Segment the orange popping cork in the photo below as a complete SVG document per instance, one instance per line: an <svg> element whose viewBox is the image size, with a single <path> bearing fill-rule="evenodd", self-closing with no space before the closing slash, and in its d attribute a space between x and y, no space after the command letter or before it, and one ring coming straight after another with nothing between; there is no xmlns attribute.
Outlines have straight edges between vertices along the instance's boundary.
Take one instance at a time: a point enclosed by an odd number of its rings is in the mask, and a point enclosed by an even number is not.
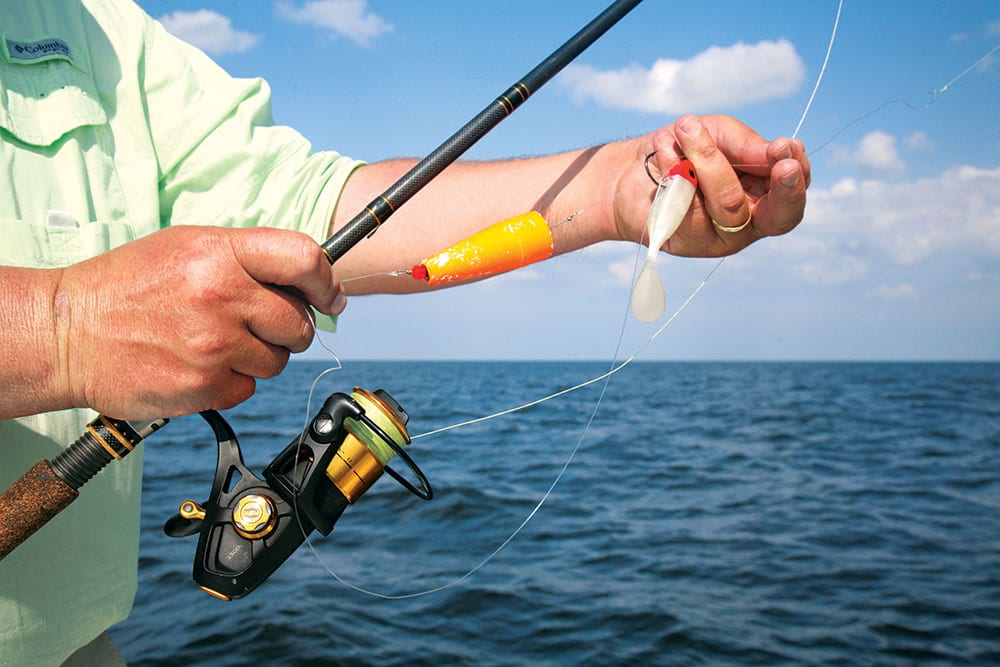
<svg viewBox="0 0 1000 667"><path fill-rule="evenodd" d="M516 269L552 257L554 244L550 228L542 215L536 212L530 212L495 224L462 240L413 267L412 276L417 279L422 279L433 285L452 281L480 278Z"/></svg>

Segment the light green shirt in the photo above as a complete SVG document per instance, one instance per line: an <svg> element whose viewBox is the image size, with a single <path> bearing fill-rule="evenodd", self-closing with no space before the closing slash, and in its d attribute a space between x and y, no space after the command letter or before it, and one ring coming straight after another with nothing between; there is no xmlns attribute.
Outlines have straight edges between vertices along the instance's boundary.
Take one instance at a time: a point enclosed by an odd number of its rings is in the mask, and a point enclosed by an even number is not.
<svg viewBox="0 0 1000 667"><path fill-rule="evenodd" d="M106 0L0 0L0 265L50 268L72 264L172 224L281 227L302 230L319 240L325 240L332 211L350 173L359 163L331 152L313 154L309 143L292 129L272 125L268 88L264 80L233 80L202 53L172 37L131 2ZM0 665L57 665L76 649L128 615L136 588L142 456L141 446L122 462L114 462L87 484L73 504L0 563ZM0 422L0 489L4 489L42 457L51 459L80 435L92 412L78 410ZM144 267L136 266L135 279L142 280Z"/></svg>

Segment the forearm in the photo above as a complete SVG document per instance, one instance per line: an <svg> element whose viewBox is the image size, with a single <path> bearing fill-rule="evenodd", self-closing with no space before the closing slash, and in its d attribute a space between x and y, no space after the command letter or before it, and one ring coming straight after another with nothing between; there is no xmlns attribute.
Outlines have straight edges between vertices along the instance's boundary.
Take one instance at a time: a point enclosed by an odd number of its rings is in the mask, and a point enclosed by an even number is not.
<svg viewBox="0 0 1000 667"><path fill-rule="evenodd" d="M458 163L451 165L388 220L384 227L338 259L334 268L348 293L410 292L428 289L426 282L391 278L386 272L408 269L421 260L494 223L533 210L542 214L552 226L555 255L599 242L618 239L640 242L646 235L646 221L656 188L644 166L646 156L656 156L650 163L656 173L665 174L684 156L692 162L698 175L698 193L680 226L660 249L679 256L712 257L732 254L762 238L787 233L802 220L811 169L801 142L781 138L770 143L740 121L727 116L685 117L646 136L547 157L484 163ZM413 167L415 160L395 160L364 166L349 180L333 218L332 228L337 230Z"/></svg>
<svg viewBox="0 0 1000 667"><path fill-rule="evenodd" d="M599 176L616 173L613 165L620 162L622 152L629 150L628 144L610 144L551 156L496 162L462 162L454 164L417 194L371 237L364 240L336 263L336 273L345 283L345 290L352 294L427 290L423 281L406 281L378 275L361 280L349 280L356 277L409 268L424 258L493 223L529 211L539 211L552 225L582 210L572 223L553 226L554 252L560 254L616 237L612 201L616 185L614 181ZM395 160L369 165L359 170L348 183L333 221L333 228L339 228L415 164L415 160Z"/></svg>
<svg viewBox="0 0 1000 667"><path fill-rule="evenodd" d="M64 384L59 377L59 354L57 342L55 302L61 270L51 269L31 269L0 266L0 310L4 317L4 323L0 330L0 418L9 418L71 407L73 403L62 389Z"/></svg>

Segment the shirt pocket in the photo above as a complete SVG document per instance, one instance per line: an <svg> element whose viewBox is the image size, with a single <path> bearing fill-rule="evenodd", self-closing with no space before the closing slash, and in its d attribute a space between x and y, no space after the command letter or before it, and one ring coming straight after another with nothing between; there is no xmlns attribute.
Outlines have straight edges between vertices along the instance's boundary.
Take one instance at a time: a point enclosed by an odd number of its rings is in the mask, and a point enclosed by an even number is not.
<svg viewBox="0 0 1000 667"><path fill-rule="evenodd" d="M68 266L100 254L135 239L136 235L131 225L124 222L92 222L71 226L55 226L20 220L0 218L0 265L34 268L55 268Z"/></svg>
<svg viewBox="0 0 1000 667"><path fill-rule="evenodd" d="M35 146L49 146L79 127L106 124L108 120L92 78L85 72L64 60L49 60L27 64L0 62L0 116L0 127L18 141Z"/></svg>
<svg viewBox="0 0 1000 667"><path fill-rule="evenodd" d="M96 84L88 72L68 60L57 58L27 62L16 62L0 59L0 163L6 171L0 185L0 265L31 267L62 267L87 259L136 238L113 157L113 144L108 117ZM52 216L62 210L71 212ZM60 224L52 224L54 216Z"/></svg>

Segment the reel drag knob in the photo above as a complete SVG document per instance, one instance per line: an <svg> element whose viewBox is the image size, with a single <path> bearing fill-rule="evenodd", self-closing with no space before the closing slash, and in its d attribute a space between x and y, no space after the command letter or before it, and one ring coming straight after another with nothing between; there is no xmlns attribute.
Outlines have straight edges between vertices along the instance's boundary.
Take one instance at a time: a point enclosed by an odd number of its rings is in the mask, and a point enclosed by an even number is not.
<svg viewBox="0 0 1000 667"><path fill-rule="evenodd" d="M266 495L251 494L243 497L238 501L233 511L232 522L235 531L241 536L248 539L260 539L271 533L276 525L277 514L273 502Z"/></svg>

